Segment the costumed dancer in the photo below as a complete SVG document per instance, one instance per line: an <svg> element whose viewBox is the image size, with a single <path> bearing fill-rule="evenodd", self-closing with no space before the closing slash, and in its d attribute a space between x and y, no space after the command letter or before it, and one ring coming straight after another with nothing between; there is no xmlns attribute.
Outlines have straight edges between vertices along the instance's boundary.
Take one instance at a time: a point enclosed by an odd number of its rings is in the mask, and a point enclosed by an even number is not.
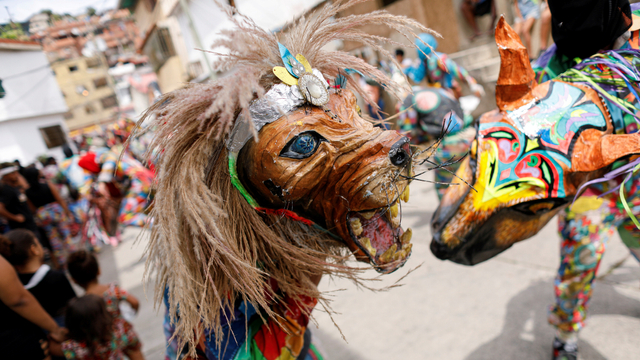
<svg viewBox="0 0 640 360"><path fill-rule="evenodd" d="M404 69L404 73L412 80L416 83L420 83L423 79L427 81L428 85L432 87L438 87L446 89L452 92L455 97L459 98L462 92L460 83L466 83L477 97L481 97L484 91L481 85L462 67L449 58L447 54L436 51L438 44L437 40L432 34L426 33L422 33L415 41L419 62L410 67Z"/></svg>
<svg viewBox="0 0 640 360"><path fill-rule="evenodd" d="M100 220L109 235L109 243L115 246L118 242L119 230L116 226L145 226L147 222L147 216L145 212L150 200L150 188L153 181L153 173L125 151L123 145L116 145L112 148L100 147L94 147L79 160L79 165L93 174L95 178L92 187L92 196L102 215L98 221L90 221L94 225L100 227ZM99 229L94 229L96 234L100 233ZM100 139L94 139L95 142Z"/></svg>
<svg viewBox="0 0 640 360"><path fill-rule="evenodd" d="M457 175L472 184L477 191L448 191L431 221L434 235L430 250L438 257L469 265L488 260L518 242L532 236L559 213L561 244L561 261L555 283L556 300L548 319L557 329L553 350L554 359L577 359L578 331L583 328L595 278L609 238L617 231L636 259L640 253L640 223L637 218L640 207L640 191L638 131L640 102L637 89L640 82L638 31L640 24L631 24L631 19L640 17L640 8L625 1L613 3L549 1L558 52L542 57L546 62L538 76L549 76L551 80L537 85L524 47L502 18L495 37L503 60L495 96L499 110L484 114L479 120L477 137L471 149L470 158L460 168ZM568 69L555 66L560 63L572 63L576 56L590 56ZM561 71L557 76L549 75Z"/></svg>
<svg viewBox="0 0 640 360"><path fill-rule="evenodd" d="M429 30L413 20L379 11L365 15L335 16L360 1L337 0L288 26L285 35L267 32L229 6L221 6L235 27L224 31L213 46L228 49L214 66L227 74L210 84L193 84L165 95L145 113L157 128L148 153L154 153L157 172L153 210L154 224L148 249L148 265L157 272L156 299L165 301L168 311L165 327L170 344L167 357L186 356L210 359L323 359L307 326L312 308L325 301L317 286L323 274L357 279L356 270L343 263L349 253L383 273L393 272L406 262L411 251L411 230L402 230L400 201L408 200L413 161L408 139L397 132L380 129L360 117L354 91L364 94L359 85L344 76L349 68L383 85L396 97L404 90L373 66L344 52L323 50L328 42L345 38L375 47L384 57L393 61L393 56L378 45L379 37L360 32L353 24L390 27L412 38L416 36L412 29Z"/></svg>
<svg viewBox="0 0 640 360"><path fill-rule="evenodd" d="M142 227L146 225L147 219L146 209L150 200L151 185L153 181L153 173L142 164L131 156L122 145L116 145L107 152L103 153L100 158L101 169L96 180L101 184L110 184L117 183L119 192L113 192L112 188L109 189L110 195L117 198L121 198L117 221L119 225L126 226L135 226Z"/></svg>
<svg viewBox="0 0 640 360"><path fill-rule="evenodd" d="M58 174L55 178L57 183L63 188L67 188L68 197L66 198L68 205L74 216L77 223L81 224L86 221L86 215L89 208L89 194L92 181L92 176L90 172L82 168L78 163L80 156L74 153L68 145L63 145L63 151L66 157L58 166Z"/></svg>
<svg viewBox="0 0 640 360"><path fill-rule="evenodd" d="M562 238L561 249L561 262L555 282L556 304L551 307L549 321L558 329L553 347L555 359L577 360L577 333L584 327L587 308L593 289L593 283L608 241L617 232L636 259L640 260L640 233L632 220L628 218L621 201L614 196L602 196L621 184L622 179L613 180L589 186L573 206L567 208L558 218L559 232ZM640 16L640 7L635 4L632 8L627 0L615 0L613 4L599 1L579 1L548 0L552 16L552 34L555 43L533 64L537 82L543 82L556 77L600 50L615 49L638 49L638 30L640 24L632 24L632 16ZM633 175L625 185L626 200L630 208L640 207L640 175ZM628 114L620 114L621 110L612 104L609 109L618 113L611 116L623 120L622 128L626 128L626 134L638 131L638 120ZM637 115L639 109L634 90L630 87L628 94ZM584 252L590 252L591 256L585 260L580 256ZM625 164L614 164L613 170ZM611 14L607 15L607 9L613 9ZM606 81L600 86L606 86Z"/></svg>
<svg viewBox="0 0 640 360"><path fill-rule="evenodd" d="M406 75L417 83L427 78L428 87L414 88L414 93L407 96L399 107L398 127L411 138L413 144L428 144L440 139L441 144L435 148L433 160L434 164L441 164L463 157L467 152L475 134L474 129L469 127L473 120L472 116L464 114L458 100L461 90L458 82L466 82L477 97L481 97L484 90L468 72L449 58L446 54L435 51L438 45L437 41L432 34L423 33L415 41L420 64L405 69ZM457 168L457 162L444 168L435 170L436 189L439 199L447 190L451 179ZM445 115L451 112L450 116Z"/></svg>

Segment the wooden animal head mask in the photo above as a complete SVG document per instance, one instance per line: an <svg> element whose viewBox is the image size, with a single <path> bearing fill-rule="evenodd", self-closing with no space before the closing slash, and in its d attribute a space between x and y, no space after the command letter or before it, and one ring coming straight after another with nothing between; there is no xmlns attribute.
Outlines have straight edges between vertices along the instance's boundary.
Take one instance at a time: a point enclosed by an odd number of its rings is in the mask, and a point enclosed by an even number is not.
<svg viewBox="0 0 640 360"><path fill-rule="evenodd" d="M589 180L600 177L615 161L640 152L640 137L636 134L629 134L629 125L636 122L633 112L625 110L638 101L625 82L640 80L637 66L638 50L626 50L613 54L597 56L551 81L534 86L533 75L525 49L512 29L501 18L496 31L496 40L501 56L501 69L496 91L498 110L483 114L477 126L477 136L470 150L470 155L459 168L457 175L474 187L452 186L446 194L432 220L433 238L431 249L437 257L465 264L472 265L493 257L517 242L533 236L556 214L576 196L579 188Z"/></svg>
<svg viewBox="0 0 640 360"><path fill-rule="evenodd" d="M179 303L178 327L182 338L194 341L192 329L205 328L222 338L221 316L239 301L247 301L270 317L278 319L268 305L282 293L290 297L307 296L322 300L316 286L317 276L327 274L353 278L359 270L344 264L345 255L352 254L385 274L403 265L411 251L410 234L400 227L399 200L407 200L412 156L407 139L398 133L374 127L360 116L354 93L365 94L355 81L346 81L346 69L351 69L375 80L393 94L399 94L404 90L376 68L359 59L342 52L325 50L327 43L336 40L360 41L375 47L392 60L392 56L377 45L378 37L361 32L352 24L387 25L409 37L417 36L410 29L429 30L412 20L383 12L339 18L338 14L357 2L340 0L287 27L287 33L275 35L260 28L249 19L227 9L230 19L237 27L222 32L222 37L213 45L227 48L228 52L214 65L228 74L210 84L189 86L165 95L145 116L155 115L156 134L150 149L156 156L157 179L153 211L154 222L149 250L149 263L157 273L158 297L168 286L171 313L175 314Z"/></svg>

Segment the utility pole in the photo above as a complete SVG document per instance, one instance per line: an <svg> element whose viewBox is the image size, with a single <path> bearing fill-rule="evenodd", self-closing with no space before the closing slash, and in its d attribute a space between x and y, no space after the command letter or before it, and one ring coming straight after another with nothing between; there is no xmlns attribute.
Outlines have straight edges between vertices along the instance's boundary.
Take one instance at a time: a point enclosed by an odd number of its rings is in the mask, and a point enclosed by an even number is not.
<svg viewBox="0 0 640 360"><path fill-rule="evenodd" d="M191 34L198 48L203 49L202 43L198 33L193 22L191 14L187 4L186 0L180 0L180 4L183 11L187 17L188 22L190 30L191 30ZM202 55L205 63L209 72L210 76L210 80L216 80L217 77L212 68L209 62L205 52L203 50Z"/></svg>
<svg viewBox="0 0 640 360"><path fill-rule="evenodd" d="M5 6L5 8L7 12L9 17L10 23L13 23L12 16L9 10L8 6Z"/></svg>

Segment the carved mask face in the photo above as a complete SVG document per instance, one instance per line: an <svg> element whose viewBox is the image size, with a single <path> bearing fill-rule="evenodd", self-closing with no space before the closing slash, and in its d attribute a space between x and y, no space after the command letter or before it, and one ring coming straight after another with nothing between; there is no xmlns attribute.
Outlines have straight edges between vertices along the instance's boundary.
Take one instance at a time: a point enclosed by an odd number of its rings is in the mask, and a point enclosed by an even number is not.
<svg viewBox="0 0 640 360"><path fill-rule="evenodd" d="M325 106L329 113L318 107L304 106L260 129L258 141L250 140L241 150L238 160L238 175L244 186L262 207L290 210L324 228L341 239L355 254L358 260L372 263L380 272L390 272L402 266L411 252L410 231L404 232L400 225L400 199L408 200L409 192L407 178L411 176L411 152L407 138L394 131L384 131L358 116L355 96L349 91L342 91L341 95L331 94L329 102ZM338 116L333 119L330 114Z"/></svg>

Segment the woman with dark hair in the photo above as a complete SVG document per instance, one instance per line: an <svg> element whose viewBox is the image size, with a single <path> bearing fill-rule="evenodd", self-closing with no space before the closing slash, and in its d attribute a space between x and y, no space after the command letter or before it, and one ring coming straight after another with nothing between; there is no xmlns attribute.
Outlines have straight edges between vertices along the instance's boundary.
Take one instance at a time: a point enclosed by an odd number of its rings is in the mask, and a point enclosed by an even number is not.
<svg viewBox="0 0 640 360"><path fill-rule="evenodd" d="M43 179L39 170L34 168L27 168L24 172L24 176L30 186L25 192L33 211L36 224L44 229L50 242L53 253L52 259L57 267L63 267L66 261L67 254L75 250L72 238L78 231L78 226L74 221L74 217L66 202L60 195L55 186Z"/></svg>
<svg viewBox="0 0 640 360"><path fill-rule="evenodd" d="M4 257L0 255L0 355L3 360L9 360L18 359L23 360L38 359L49 359L47 337L42 330L48 331L51 338L57 341L63 341L65 330L57 325L52 317L48 315L32 294L22 286L15 270Z"/></svg>
<svg viewBox="0 0 640 360"><path fill-rule="evenodd" d="M132 343L128 340L130 336L131 326L127 327L126 321L120 318L114 317L107 309L105 302L100 296L89 294L71 301L66 312L65 321L68 331L68 340L61 345L66 358L81 360L87 359L98 360L109 360L122 359L125 355L132 360L144 359L141 351L139 342Z"/></svg>
<svg viewBox="0 0 640 360"><path fill-rule="evenodd" d="M77 296L63 271L54 270L44 263L44 250L34 233L25 229L17 229L9 232L4 237L0 237L0 255L4 256L15 268L22 283L36 298L48 314L52 316L58 324L62 325L64 312L68 301Z"/></svg>

